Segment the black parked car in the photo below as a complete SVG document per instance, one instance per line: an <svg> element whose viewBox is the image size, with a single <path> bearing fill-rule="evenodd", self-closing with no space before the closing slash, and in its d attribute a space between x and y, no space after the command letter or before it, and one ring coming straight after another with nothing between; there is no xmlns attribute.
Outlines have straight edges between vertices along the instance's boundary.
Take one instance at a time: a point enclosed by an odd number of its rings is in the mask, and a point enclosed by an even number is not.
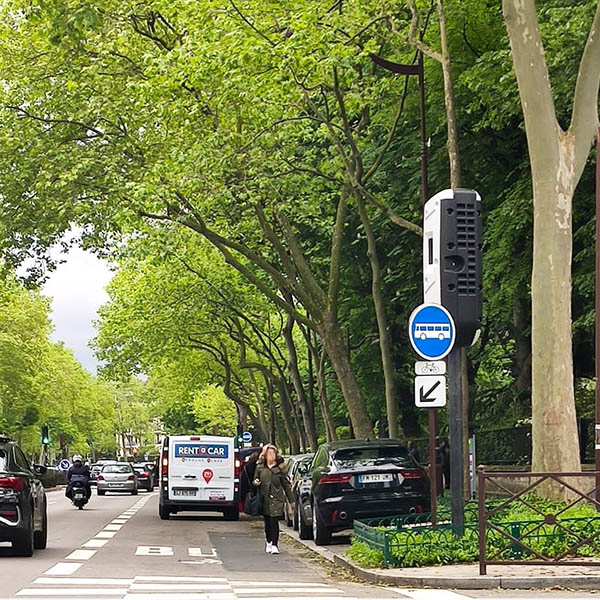
<svg viewBox="0 0 600 600"><path fill-rule="evenodd" d="M298 529L297 525L294 521L295 509L295 505L297 501L297 491L300 480L306 474L308 467L312 461L314 454L295 455L290 457L287 467L288 469L287 474L294 500L294 507L286 500L284 504L284 519L289 528L294 524L294 529Z"/></svg>
<svg viewBox="0 0 600 600"><path fill-rule="evenodd" d="M350 528L355 518L367 518L429 511L429 481L425 472L412 459L407 448L399 440L347 440L323 444L319 447L312 462L310 477L310 496L313 536L315 543L321 545L330 543L332 533ZM299 506L300 516L304 516L307 506Z"/></svg>
<svg viewBox="0 0 600 600"><path fill-rule="evenodd" d="M39 466L31 466L25 455L15 442L5 436L0 435L0 541L8 541L12 543L13 553L18 556L31 556L34 549L45 549L47 542L47 504L44 490L40 478L46 471L45 467Z"/></svg>
<svg viewBox="0 0 600 600"><path fill-rule="evenodd" d="M154 489L154 478L152 468L145 463L138 464L132 464L138 480L138 485L140 489L144 489L149 492L152 492Z"/></svg>

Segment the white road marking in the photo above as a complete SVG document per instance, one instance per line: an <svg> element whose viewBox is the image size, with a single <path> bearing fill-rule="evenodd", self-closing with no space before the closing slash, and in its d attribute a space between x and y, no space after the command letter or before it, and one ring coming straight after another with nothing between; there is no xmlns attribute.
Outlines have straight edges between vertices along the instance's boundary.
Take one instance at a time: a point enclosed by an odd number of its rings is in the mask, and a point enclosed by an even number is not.
<svg viewBox="0 0 600 600"><path fill-rule="evenodd" d="M63 577L55 579L51 578L41 577L36 579L33 583L42 585L73 585L106 586L130 586L134 581L133 579L123 578L87 578L75 577L73 578Z"/></svg>
<svg viewBox="0 0 600 600"><path fill-rule="evenodd" d="M251 589L245 588L234 588L234 591L239 595L247 596L261 594L259 595L298 593L314 593L316 589L309 587L266 587L262 588L255 588ZM343 591L337 588L331 588L321 588L317 591L320 593L343 594Z"/></svg>
<svg viewBox="0 0 600 600"><path fill-rule="evenodd" d="M122 519L116 518L118 519L113 519L111 522L111 524L121 524L121 525L126 523L127 521L127 519Z"/></svg>
<svg viewBox="0 0 600 600"><path fill-rule="evenodd" d="M228 582L227 578L223 577L216 577L172 576L135 576L135 582L142 581L173 582L202 582L206 583L211 582Z"/></svg>
<svg viewBox="0 0 600 600"><path fill-rule="evenodd" d="M104 538L105 539L111 539L116 535L116 531L107 531L103 530L96 534L95 538L100 539Z"/></svg>
<svg viewBox="0 0 600 600"><path fill-rule="evenodd" d="M109 540L104 539L90 539L89 541L83 544L82 545L83 548L100 548L104 546Z"/></svg>
<svg viewBox="0 0 600 600"><path fill-rule="evenodd" d="M50 575L71 575L81 567L83 563L68 563L60 562L55 565L46 571L45 570L45 574Z"/></svg>
<svg viewBox="0 0 600 600"><path fill-rule="evenodd" d="M97 550L84 550L80 549L74 551L64 559L67 560L87 560L91 558L96 554Z"/></svg>
<svg viewBox="0 0 600 600"><path fill-rule="evenodd" d="M19 596L52 596L56 597L67 596L83 596L82 591L80 587L75 587L73 588L27 588L19 591L16 595ZM128 589L115 588L107 589L102 589L96 588L91 595L96 596L123 596L128 593Z"/></svg>
<svg viewBox="0 0 600 600"><path fill-rule="evenodd" d="M113 523L109 524L104 527L104 531L118 531L122 528L122 524L111 524Z"/></svg>
<svg viewBox="0 0 600 600"><path fill-rule="evenodd" d="M416 600L474 600L471 596L467 596L443 589L407 589L393 588L393 591L411 599Z"/></svg>
<svg viewBox="0 0 600 600"><path fill-rule="evenodd" d="M297 586L302 587L309 587L315 589L324 588L328 588L330 584L323 583L301 582L272 582L250 581L237 580L228 582L235 588L241 588L245 586L277 587L283 586L286 587L293 587Z"/></svg>
<svg viewBox="0 0 600 600"><path fill-rule="evenodd" d="M151 555L160 556L173 556L173 547L145 546L138 546L134 555L153 556Z"/></svg>
<svg viewBox="0 0 600 600"><path fill-rule="evenodd" d="M215 548L211 548L211 553L202 553L202 548L188 547L188 555L194 557L200 557L217 558L217 552Z"/></svg>
<svg viewBox="0 0 600 600"><path fill-rule="evenodd" d="M230 585L221 583L191 583L133 583L130 589L133 591L167 591L171 590L175 591L184 590L196 591L223 590L232 591Z"/></svg>
<svg viewBox="0 0 600 600"><path fill-rule="evenodd" d="M124 600L158 600L156 596L159 596L160 600L237 600L236 596L232 593L220 593L164 593L158 594L148 593L150 594L141 593L127 594L124 598ZM301 600L306 600L305 598Z"/></svg>

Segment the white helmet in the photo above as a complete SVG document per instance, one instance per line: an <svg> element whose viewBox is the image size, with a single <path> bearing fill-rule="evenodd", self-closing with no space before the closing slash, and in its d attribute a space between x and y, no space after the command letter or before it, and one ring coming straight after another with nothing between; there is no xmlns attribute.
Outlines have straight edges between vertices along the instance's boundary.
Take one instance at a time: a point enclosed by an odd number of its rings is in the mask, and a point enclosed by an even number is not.
<svg viewBox="0 0 600 600"><path fill-rule="evenodd" d="M83 460L81 455L74 455L73 458L73 462L83 462Z"/></svg>

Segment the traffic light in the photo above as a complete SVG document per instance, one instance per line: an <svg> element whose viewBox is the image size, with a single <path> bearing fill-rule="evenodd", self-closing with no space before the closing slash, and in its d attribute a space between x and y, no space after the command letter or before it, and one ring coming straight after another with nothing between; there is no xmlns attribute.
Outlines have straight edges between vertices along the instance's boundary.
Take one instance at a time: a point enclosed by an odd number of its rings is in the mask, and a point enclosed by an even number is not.
<svg viewBox="0 0 600 600"><path fill-rule="evenodd" d="M43 425L41 431L42 445L47 446L50 444L49 428L47 425Z"/></svg>
<svg viewBox="0 0 600 600"><path fill-rule="evenodd" d="M424 303L442 304L452 315L456 328L456 346L469 346L476 341L481 326L482 308L482 282L481 199L477 191L464 189L448 190L436 194L424 206L423 259Z"/></svg>
<svg viewBox="0 0 600 600"><path fill-rule="evenodd" d="M243 426L242 426L238 424L237 429L237 431L235 439L235 446L239 448L242 448L244 444L243 439Z"/></svg>

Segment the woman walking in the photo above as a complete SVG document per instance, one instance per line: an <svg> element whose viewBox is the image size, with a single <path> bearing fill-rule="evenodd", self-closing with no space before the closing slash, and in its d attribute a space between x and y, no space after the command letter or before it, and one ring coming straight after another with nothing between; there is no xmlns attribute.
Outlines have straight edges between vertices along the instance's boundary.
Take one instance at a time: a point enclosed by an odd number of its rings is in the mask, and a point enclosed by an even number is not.
<svg viewBox="0 0 600 600"><path fill-rule="evenodd" d="M293 499L283 460L275 446L267 443L263 448L256 466L254 485L259 488L262 499L263 513L265 526L266 546L266 553L279 554L278 544L279 532L279 520L283 517L285 497L293 504Z"/></svg>

